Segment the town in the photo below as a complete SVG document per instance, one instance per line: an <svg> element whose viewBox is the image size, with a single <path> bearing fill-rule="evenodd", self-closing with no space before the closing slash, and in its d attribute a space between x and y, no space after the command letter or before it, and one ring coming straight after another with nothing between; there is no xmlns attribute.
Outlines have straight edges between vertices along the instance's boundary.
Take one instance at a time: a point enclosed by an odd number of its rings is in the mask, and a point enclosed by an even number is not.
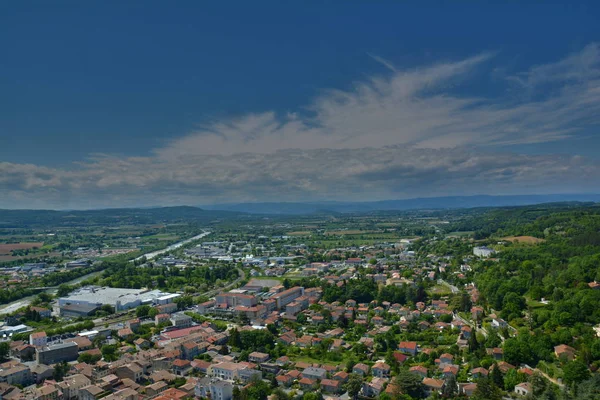
<svg viewBox="0 0 600 400"><path fill-rule="evenodd" d="M600 315L594 306L600 298L600 272L589 271L577 278L575 269L586 260L583 254L569 264L570 276L552 272L558 279L582 279L570 295L553 285L530 260L542 259L563 240L564 221L522 220L520 210L512 211L518 221L485 234L496 211L478 211L468 214L445 212L388 216L356 215L343 219L326 217L283 217L271 220L225 221L199 228L201 235L153 254L136 252L68 260L56 267L41 261L4 267L5 285L19 286L16 276L42 277L82 269L73 283L58 282L49 290L40 290L5 310L0 333L0 394L3 399L78 400L106 399L115 400L208 398L216 400L277 399L354 399L465 398L484 399L568 397L575 387L597 387L600 362ZM586 224L597 224L597 209L581 208L581 215L571 216L573 229ZM530 286L520 289L520 274L539 274ZM585 311L567 313L573 297ZM543 212L551 220L558 211L550 209Z"/></svg>

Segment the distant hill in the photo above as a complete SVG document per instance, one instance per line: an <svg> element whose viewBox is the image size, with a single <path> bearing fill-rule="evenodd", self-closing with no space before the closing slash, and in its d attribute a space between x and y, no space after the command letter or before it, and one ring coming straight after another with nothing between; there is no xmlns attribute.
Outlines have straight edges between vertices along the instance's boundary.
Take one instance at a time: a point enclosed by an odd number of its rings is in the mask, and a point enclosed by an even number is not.
<svg viewBox="0 0 600 400"><path fill-rule="evenodd" d="M51 210L8 210L0 209L0 228L18 227L53 226L58 227L63 226L67 227L87 225L103 225L107 226L129 224L142 224L171 223L181 221L188 222L193 221L205 223L218 219L231 218L244 216L244 213L234 211L206 210L197 207L185 206L175 207L139 208L84 210L57 211Z"/></svg>
<svg viewBox="0 0 600 400"><path fill-rule="evenodd" d="M220 204L201 206L205 209L214 210L235 211L256 214L282 214L295 215L321 213L325 210L329 212L347 213L354 212L385 211L392 211L426 209L448 209L486 207L494 207L517 206L559 202L600 202L600 194L551 194L549 195L529 195L497 196L487 195L420 198L366 202L273 202L251 203Z"/></svg>

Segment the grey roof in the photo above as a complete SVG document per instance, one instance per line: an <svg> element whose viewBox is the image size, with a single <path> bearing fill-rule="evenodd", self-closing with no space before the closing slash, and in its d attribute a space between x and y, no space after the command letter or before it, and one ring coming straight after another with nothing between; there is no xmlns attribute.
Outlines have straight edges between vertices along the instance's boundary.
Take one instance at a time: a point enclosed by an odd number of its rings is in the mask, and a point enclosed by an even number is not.
<svg viewBox="0 0 600 400"><path fill-rule="evenodd" d="M63 343L58 343L49 345L42 348L41 351L49 351L61 349L65 349L78 346L77 343L73 342L61 342Z"/></svg>

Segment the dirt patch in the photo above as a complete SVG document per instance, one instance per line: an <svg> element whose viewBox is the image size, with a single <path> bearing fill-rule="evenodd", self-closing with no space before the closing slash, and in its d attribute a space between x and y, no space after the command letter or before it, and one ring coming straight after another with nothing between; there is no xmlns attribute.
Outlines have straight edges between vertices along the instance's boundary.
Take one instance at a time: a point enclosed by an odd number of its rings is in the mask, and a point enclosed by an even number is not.
<svg viewBox="0 0 600 400"><path fill-rule="evenodd" d="M0 244L0 255L4 254L5 255L9 255L14 250L23 250L35 248L41 248L44 244L44 242L22 242L24 243L4 244Z"/></svg>
<svg viewBox="0 0 600 400"><path fill-rule="evenodd" d="M519 243L532 244L536 244L546 241L543 239L538 238L531 236L513 236L509 237L505 237L501 239L504 240L509 241L514 243L518 242Z"/></svg>
<svg viewBox="0 0 600 400"><path fill-rule="evenodd" d="M311 235L311 232L309 231L296 231L292 232L288 232L287 235L290 236L307 236Z"/></svg>

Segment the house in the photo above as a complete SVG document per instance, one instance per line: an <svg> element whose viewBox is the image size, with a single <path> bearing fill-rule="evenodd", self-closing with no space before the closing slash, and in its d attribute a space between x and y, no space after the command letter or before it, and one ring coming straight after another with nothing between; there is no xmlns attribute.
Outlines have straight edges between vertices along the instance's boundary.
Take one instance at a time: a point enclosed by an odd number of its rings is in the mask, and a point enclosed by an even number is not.
<svg viewBox="0 0 600 400"><path fill-rule="evenodd" d="M560 359L565 359L569 361L571 361L575 358L575 354L576 350L574 348L567 345L562 344L554 347L554 352L557 358Z"/></svg>
<svg viewBox="0 0 600 400"><path fill-rule="evenodd" d="M177 359L173 361L172 365L173 373L178 376L184 376L188 374L192 369L191 362L188 360L181 359Z"/></svg>
<svg viewBox="0 0 600 400"><path fill-rule="evenodd" d="M11 349L11 354L15 357L19 358L22 361L32 361L35 359L36 351L36 347L30 344L21 344Z"/></svg>
<svg viewBox="0 0 600 400"><path fill-rule="evenodd" d="M168 314L174 313L178 309L177 304L173 303L166 303L168 304L159 305L155 308L158 310L159 314L165 313Z"/></svg>
<svg viewBox="0 0 600 400"><path fill-rule="evenodd" d="M461 330L461 336L465 339L470 339L472 334L472 329L470 326L466 325L465 325L460 328Z"/></svg>
<svg viewBox="0 0 600 400"><path fill-rule="evenodd" d="M47 384L34 390L34 400L53 400L62 399L63 395L61 391L53 385Z"/></svg>
<svg viewBox="0 0 600 400"><path fill-rule="evenodd" d="M477 384L475 383L469 383L465 384L459 384L459 393L469 397L473 396L477 388Z"/></svg>
<svg viewBox="0 0 600 400"><path fill-rule="evenodd" d="M155 317L155 325L160 325L170 321L170 315L166 313L160 313L162 314L157 314Z"/></svg>
<svg viewBox="0 0 600 400"><path fill-rule="evenodd" d="M85 350L92 349L94 346L92 342L88 337L81 336L77 336L73 338L66 339L65 342L73 342L77 344L78 348L79 351L83 351Z"/></svg>
<svg viewBox="0 0 600 400"><path fill-rule="evenodd" d="M281 374L283 375L278 375L276 378L276 380L279 386L288 387L293 383L294 379L293 377L287 374Z"/></svg>
<svg viewBox="0 0 600 400"><path fill-rule="evenodd" d="M134 332L129 328L122 328L117 331L117 334L121 339L126 340L132 339L134 336Z"/></svg>
<svg viewBox="0 0 600 400"><path fill-rule="evenodd" d="M45 380L50 378L53 376L54 368L44 364L37 364L30 367L33 381L38 384Z"/></svg>
<svg viewBox="0 0 600 400"><path fill-rule="evenodd" d="M428 369L422 366L414 366L409 368L409 372L419 375L424 378L426 378L428 373Z"/></svg>
<svg viewBox="0 0 600 400"><path fill-rule="evenodd" d="M321 382L321 388L324 392L329 393L337 393L341 392L342 387L342 383L341 382L337 380L323 379Z"/></svg>
<svg viewBox="0 0 600 400"><path fill-rule="evenodd" d="M47 342L47 337L46 333L42 331L43 332L35 332L30 335L29 340L30 345L32 345L38 347L42 347L46 346Z"/></svg>
<svg viewBox="0 0 600 400"><path fill-rule="evenodd" d="M195 357L201 354L200 346L197 343L193 342L187 342L181 345L182 358L186 359L187 360L194 360Z"/></svg>
<svg viewBox="0 0 600 400"><path fill-rule="evenodd" d="M402 364L408 359L408 356L398 351L394 351L393 354L393 356L395 360L397 363Z"/></svg>
<svg viewBox="0 0 600 400"><path fill-rule="evenodd" d="M514 389L514 391L517 395L524 396L528 396L531 392L532 394L532 387L530 383L528 382L522 382L524 383L517 384Z"/></svg>
<svg viewBox="0 0 600 400"><path fill-rule="evenodd" d="M169 388L163 392L162 393L157 399L166 400L180 400L185 398L190 397L186 392L179 389L173 388Z"/></svg>
<svg viewBox="0 0 600 400"><path fill-rule="evenodd" d="M370 382L365 382L363 385L363 394L368 397L377 397L383 392L383 388L387 380L382 378L378 378L374 377Z"/></svg>
<svg viewBox="0 0 600 400"><path fill-rule="evenodd" d="M471 309L471 315L473 319L477 321L483 317L484 311L482 307L477 306L473 306Z"/></svg>
<svg viewBox="0 0 600 400"><path fill-rule="evenodd" d="M129 364L123 365L117 368L114 372L116 376L122 379L127 378L131 379L131 380L136 382L141 380L143 376L143 368L136 363L131 363Z"/></svg>
<svg viewBox="0 0 600 400"><path fill-rule="evenodd" d="M298 383L303 391L310 391L315 389L317 385L317 381L313 379L307 378L302 378Z"/></svg>
<svg viewBox="0 0 600 400"><path fill-rule="evenodd" d="M77 399L79 396L80 389L87 386L91 385L91 380L85 376L81 374L76 374L65 377L62 382L57 383L57 385L63 393L64 400L73 399Z"/></svg>
<svg viewBox="0 0 600 400"><path fill-rule="evenodd" d="M442 372L445 378L447 379L451 376L452 376L456 377L458 373L459 369L460 368L456 365L447 365L443 368Z"/></svg>
<svg viewBox="0 0 600 400"><path fill-rule="evenodd" d="M427 397L435 393L441 393L445 383L443 380L430 378L424 378L422 382Z"/></svg>
<svg viewBox="0 0 600 400"><path fill-rule="evenodd" d="M307 367L309 368L305 368L302 372L302 377L317 380L321 380L326 378L327 374L326 370L322 368L312 367Z"/></svg>
<svg viewBox="0 0 600 400"><path fill-rule="evenodd" d="M27 385L34 381L29 367L25 365L17 363L18 364L0 370L0 382L6 383L10 385Z"/></svg>
<svg viewBox="0 0 600 400"><path fill-rule="evenodd" d="M495 360L502 360L503 356L503 349L501 348L493 348L490 353Z"/></svg>
<svg viewBox="0 0 600 400"><path fill-rule="evenodd" d="M127 322L127 326L134 332L137 332L139 329L141 325L141 322L139 318L135 318L135 319L130 320Z"/></svg>
<svg viewBox="0 0 600 400"><path fill-rule="evenodd" d="M153 344L149 341L143 338L139 338L134 341L135 346L138 351L143 350L149 349L152 345Z"/></svg>
<svg viewBox="0 0 600 400"><path fill-rule="evenodd" d="M399 346L398 348L401 352L409 354L415 357L418 351L418 344L415 342L410 342L406 341L408 342L400 342Z"/></svg>
<svg viewBox="0 0 600 400"><path fill-rule="evenodd" d="M258 363L263 363L269 360L270 357L269 354L258 352L253 352L248 355L248 360L249 362Z"/></svg>
<svg viewBox="0 0 600 400"><path fill-rule="evenodd" d="M482 377L487 377L489 374L488 370L484 368L480 367L476 367L478 368L475 368L470 371L472 375L473 379L478 379Z"/></svg>
<svg viewBox="0 0 600 400"><path fill-rule="evenodd" d="M233 396L233 386L231 383L223 381L217 381L211 383L210 388L210 398L213 400L232 400Z"/></svg>
<svg viewBox="0 0 600 400"><path fill-rule="evenodd" d="M508 370L512 369L516 369L517 368L513 365L503 361L501 361L497 364L501 372L504 374L508 372ZM491 369L495 366L493 366L489 368Z"/></svg>
<svg viewBox="0 0 600 400"><path fill-rule="evenodd" d="M422 330L426 330L430 328L431 326L431 324L429 322L425 321L420 321L418 324L419 329Z"/></svg>
<svg viewBox="0 0 600 400"><path fill-rule="evenodd" d="M355 374L362 376L364 376L368 375L369 370L369 366L363 363L356 363L358 364L354 365L352 372Z"/></svg>
<svg viewBox="0 0 600 400"><path fill-rule="evenodd" d="M492 319L492 321L491 326L495 328L503 328L508 327L508 323L504 320L498 317L496 317Z"/></svg>
<svg viewBox="0 0 600 400"><path fill-rule="evenodd" d="M193 369L199 372L206 374L211 364L212 363L202 360L194 359L196 360L191 361L191 365Z"/></svg>
<svg viewBox="0 0 600 400"><path fill-rule="evenodd" d="M371 370L371 372L374 377L385 378L389 377L391 369L391 368L388 364L380 362L377 362L379 363L374 364Z"/></svg>
<svg viewBox="0 0 600 400"><path fill-rule="evenodd" d="M448 353L445 353L441 355L439 359L440 362L438 363L441 365L448 364L452 364L453 360L454 360L454 356Z"/></svg>
<svg viewBox="0 0 600 400"><path fill-rule="evenodd" d="M343 371L339 371L333 375L333 379L336 380L337 380L343 383L347 382L349 378L349 374L347 372Z"/></svg>
<svg viewBox="0 0 600 400"><path fill-rule="evenodd" d="M161 381L145 386L144 391L145 389L145 394L149 397L155 397L157 396L166 390L169 386L166 382L162 381Z"/></svg>
<svg viewBox="0 0 600 400"><path fill-rule="evenodd" d="M79 400L96 400L100 398L100 397L105 391L99 387L95 385L89 385L84 387L79 390Z"/></svg>
<svg viewBox="0 0 600 400"><path fill-rule="evenodd" d="M192 319L190 316L183 314L175 314L177 315L172 315L170 320L171 320L172 325L178 328L187 328L191 326L192 324Z"/></svg>
<svg viewBox="0 0 600 400"><path fill-rule="evenodd" d="M281 356L276 360L276 364L282 367L283 367L289 364L290 362L290 361L289 357L285 356Z"/></svg>
<svg viewBox="0 0 600 400"><path fill-rule="evenodd" d="M51 310L46 308L41 307L31 306L30 309L38 313L42 319L51 317Z"/></svg>

